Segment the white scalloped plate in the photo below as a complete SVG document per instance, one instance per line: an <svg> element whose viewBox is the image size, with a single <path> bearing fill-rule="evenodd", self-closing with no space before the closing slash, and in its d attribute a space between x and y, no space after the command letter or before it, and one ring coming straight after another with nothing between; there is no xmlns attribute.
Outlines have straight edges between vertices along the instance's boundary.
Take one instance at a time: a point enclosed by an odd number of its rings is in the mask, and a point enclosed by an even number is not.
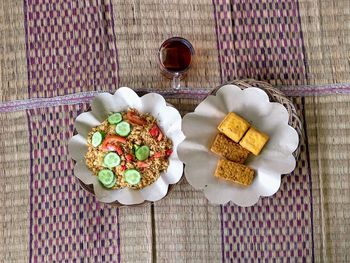
<svg viewBox="0 0 350 263"><path fill-rule="evenodd" d="M206 197L213 204L224 204L230 201L241 206L251 206L258 202L260 196L271 196L278 191L281 181L281 174L289 174L295 169L296 161L292 154L298 146L299 138L297 132L288 123L288 113L284 106L278 103L270 102L267 94L259 88L247 88L243 90L234 85L225 85L217 91L216 95L211 95L198 105L195 111L184 116L182 124L186 139L179 145L178 152L180 158L185 164L185 175L187 180L195 189L203 190ZM259 156L255 157L251 154L246 163L256 171L256 176L252 184L248 187L239 186L215 178L214 173L219 157L209 150L211 143L218 132L217 127L228 112L235 112L247 120L254 126L269 135L270 139Z"/></svg>
<svg viewBox="0 0 350 263"><path fill-rule="evenodd" d="M92 111L82 113L75 119L75 127L78 133L70 139L68 146L69 154L76 162L74 169L74 175L86 184L93 184L95 195L99 201L109 203L116 201L125 205L130 205L139 204L145 201L157 201L163 198L167 193L169 184L175 184L181 179L183 172L183 164L179 159L177 153L177 146L184 140L184 136L181 130L181 116L175 108L167 105L165 100L161 95L154 93L150 93L140 97L131 89L126 87L122 87L117 90L114 95L107 93L101 93L94 98L91 105ZM160 177L152 184L140 190L133 190L128 188L124 188L119 190L107 190L101 186L97 179L86 166L84 157L87 151L87 135L90 130L104 121L111 112L115 112L127 110L130 107L134 108L143 113L149 113L157 119L159 125L167 136L173 141L173 152L169 159L169 166L166 172L161 173Z"/></svg>

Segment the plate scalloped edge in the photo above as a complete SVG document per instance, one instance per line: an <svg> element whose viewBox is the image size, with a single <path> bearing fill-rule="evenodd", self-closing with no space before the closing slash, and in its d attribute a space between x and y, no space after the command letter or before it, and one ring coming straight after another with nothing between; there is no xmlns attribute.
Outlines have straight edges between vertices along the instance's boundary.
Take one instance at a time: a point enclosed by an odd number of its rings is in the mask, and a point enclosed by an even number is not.
<svg viewBox="0 0 350 263"><path fill-rule="evenodd" d="M281 181L281 174L288 174L294 170L296 163L293 153L298 146L299 138L298 133L288 123L288 113L284 106L275 102L270 102L268 96L262 89L253 87L242 89L234 85L225 85L219 89L215 95L210 95L197 106L194 112L185 115L182 122L185 139L179 146L179 157L185 164L185 176L188 182L196 189L203 190L206 197L212 204L223 204L230 201L241 206L253 206L261 196L271 196L278 191ZM259 156L248 158L247 165L256 169L256 177L250 187L243 187L218 180L213 176L218 157L209 151L209 147L216 134L218 125L226 114L232 110L251 122L252 125L269 134L270 139L265 148Z"/></svg>
<svg viewBox="0 0 350 263"><path fill-rule="evenodd" d="M69 156L76 161L73 174L86 184L93 184L95 194L98 200L109 203L116 201L124 205L129 205L138 204L147 201L157 201L163 198L167 193L169 184L175 184L181 179L183 172L183 163L179 160L177 152L177 147L185 138L181 128L181 114L173 107L167 105L165 100L160 94L154 93L149 93L139 97L132 89L125 87L120 87L114 94L106 93L100 93L92 101L91 111L85 112L81 114L76 118L75 125L78 134L73 136L69 141L68 146ZM84 160L84 156L87 150L87 145L86 136L92 127L99 125L102 121L106 119L108 114L112 112L125 110L129 107L133 107L141 112L148 112L154 116L157 120L159 125L165 133L173 142L173 153L169 159L169 166L166 172L162 172L159 178L152 184L140 190L134 190L127 188L116 190L109 190L102 188L97 179L86 166Z"/></svg>

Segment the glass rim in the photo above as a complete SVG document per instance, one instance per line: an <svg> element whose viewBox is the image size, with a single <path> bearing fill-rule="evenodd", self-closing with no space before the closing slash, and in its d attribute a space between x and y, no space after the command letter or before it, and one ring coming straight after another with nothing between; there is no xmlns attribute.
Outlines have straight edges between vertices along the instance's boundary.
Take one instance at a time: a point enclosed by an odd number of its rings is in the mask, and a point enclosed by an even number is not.
<svg viewBox="0 0 350 263"><path fill-rule="evenodd" d="M167 73L173 75L180 75L188 71L192 64L194 54L195 56L195 51L193 46L190 41L182 37L178 36L174 36L166 39L163 41L158 50L158 62L162 70ZM188 66L184 69L180 71L170 71L167 69L165 67L162 62L160 58L160 52L162 48L165 44L175 40L183 42L189 49L191 53L191 60Z"/></svg>

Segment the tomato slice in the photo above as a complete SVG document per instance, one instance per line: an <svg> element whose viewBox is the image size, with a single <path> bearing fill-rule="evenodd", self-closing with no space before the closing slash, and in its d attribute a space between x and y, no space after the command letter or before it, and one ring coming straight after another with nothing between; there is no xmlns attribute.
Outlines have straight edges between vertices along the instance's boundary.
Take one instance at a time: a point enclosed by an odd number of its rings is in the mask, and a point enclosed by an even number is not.
<svg viewBox="0 0 350 263"><path fill-rule="evenodd" d="M146 124L147 124L146 120L142 118L133 112L132 111L128 111L127 114L127 119L133 124L139 125L142 126Z"/></svg>
<svg viewBox="0 0 350 263"><path fill-rule="evenodd" d="M110 143L114 144L112 143L125 143L127 142L126 138L116 135L107 135L104 141L105 142L108 144Z"/></svg>
<svg viewBox="0 0 350 263"><path fill-rule="evenodd" d="M118 152L118 147L120 148L119 150L121 150L120 146L117 145L120 143L125 143L127 142L126 138L116 135L107 135L102 144L102 150L107 151L114 151Z"/></svg>
<svg viewBox="0 0 350 263"><path fill-rule="evenodd" d="M141 162L143 161L138 161L137 164L138 167L141 168L148 168L150 164L149 163Z"/></svg>
<svg viewBox="0 0 350 263"><path fill-rule="evenodd" d="M112 144L103 144L102 146L102 150L105 151L117 151L117 146L116 146Z"/></svg>

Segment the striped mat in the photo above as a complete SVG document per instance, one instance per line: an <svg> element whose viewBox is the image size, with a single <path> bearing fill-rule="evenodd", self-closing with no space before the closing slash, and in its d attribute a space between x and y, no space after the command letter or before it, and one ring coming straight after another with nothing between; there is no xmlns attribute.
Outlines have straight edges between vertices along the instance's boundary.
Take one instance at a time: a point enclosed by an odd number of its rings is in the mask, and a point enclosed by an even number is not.
<svg viewBox="0 0 350 263"><path fill-rule="evenodd" d="M129 1L107 0L78 1L62 0L31 0L19 1L3 0L0 5L0 22L2 33L0 40L0 164L0 262L261 262L350 262L350 193L349 178L350 128L348 112L350 104L349 28L350 2L345 0L326 0L319 3L309 0L274 1L270 0L195 0ZM272 197L262 198L255 206L244 208L231 204L216 206L210 205L201 192L195 190L183 179L166 198L149 206L134 208L116 208L99 202L80 188L73 175L73 163L67 156L67 141L72 135L75 116L88 109L91 99L100 92L114 92L118 87L129 86L142 93L153 91L161 94L184 114L193 110L214 87L231 80L249 78L270 82L291 97L304 124L305 139L301 145L301 154L296 171L283 177L280 191ZM193 66L182 84L185 88L178 92L170 91L170 81L162 77L158 69L157 51L164 38L180 35L190 40L197 51Z"/></svg>

